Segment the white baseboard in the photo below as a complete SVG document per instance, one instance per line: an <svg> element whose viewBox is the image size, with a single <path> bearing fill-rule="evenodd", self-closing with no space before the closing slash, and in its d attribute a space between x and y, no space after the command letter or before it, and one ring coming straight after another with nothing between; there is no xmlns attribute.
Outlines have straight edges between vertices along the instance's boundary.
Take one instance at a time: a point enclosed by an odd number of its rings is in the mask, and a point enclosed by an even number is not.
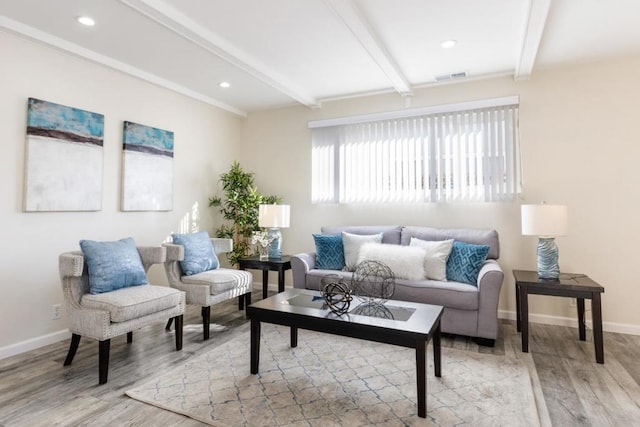
<svg viewBox="0 0 640 427"><path fill-rule="evenodd" d="M0 360L19 354L68 339L72 336L68 330L62 330L45 335L0 348ZM550 325L565 326L577 328L577 319L565 317L535 314L530 313L529 318L530 322ZM603 330L609 332L636 335L640 335L640 325L634 325L609 322L603 322ZM516 311L498 310L498 317L502 319L516 320ZM277 291L277 284L269 284L269 289ZM587 322L588 327L591 327L590 318Z"/></svg>
<svg viewBox="0 0 640 427"><path fill-rule="evenodd" d="M565 326L578 328L577 317L573 318L557 316L545 315L529 313L529 321L532 323L538 323L550 325ZM634 335L640 335L640 325L623 324L603 321L603 331L610 332ZM498 310L498 317L502 319L517 320L516 311ZM591 320L587 312L586 319L587 327L591 328Z"/></svg>
<svg viewBox="0 0 640 427"><path fill-rule="evenodd" d="M72 336L68 329L66 329L41 336L0 348L0 360L19 354L68 339Z"/></svg>

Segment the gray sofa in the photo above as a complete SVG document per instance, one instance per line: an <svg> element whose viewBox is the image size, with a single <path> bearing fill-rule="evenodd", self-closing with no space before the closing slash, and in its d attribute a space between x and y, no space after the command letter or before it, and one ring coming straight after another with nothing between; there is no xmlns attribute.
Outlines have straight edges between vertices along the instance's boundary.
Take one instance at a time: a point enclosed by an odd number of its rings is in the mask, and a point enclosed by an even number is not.
<svg viewBox="0 0 640 427"><path fill-rule="evenodd" d="M339 234L343 231L354 234L367 235L383 232L382 243L390 244L409 245L412 237L430 241L453 239L472 244L489 245L489 251L478 277L477 286L451 281L442 282L425 279L421 280L411 280L397 279L393 299L407 301L440 305L445 307L441 323L442 332L473 337L482 345L493 346L498 333L497 313L499 297L504 275L497 261L499 257L499 242L498 233L494 230L466 229L443 229L413 226L335 226L321 228L322 234ZM318 290L321 288L321 279L328 274L337 274L349 281L352 272L315 269L315 251L293 255L291 259L294 287Z"/></svg>

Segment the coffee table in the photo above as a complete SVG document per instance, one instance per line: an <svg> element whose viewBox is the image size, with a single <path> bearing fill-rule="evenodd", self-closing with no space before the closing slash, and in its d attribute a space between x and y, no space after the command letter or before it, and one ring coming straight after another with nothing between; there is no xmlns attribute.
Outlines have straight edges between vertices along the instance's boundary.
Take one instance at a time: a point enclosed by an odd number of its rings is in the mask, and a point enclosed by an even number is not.
<svg viewBox="0 0 640 427"><path fill-rule="evenodd" d="M356 307L364 301L354 298L349 313L338 317L325 306L320 292L301 289L291 289L255 303L247 307L246 314L251 321L250 368L252 374L257 374L259 370L260 336L261 322L290 326L290 347L296 347L298 328L412 348L416 349L417 392L418 416L426 419L426 349L429 341L433 341L434 359L434 372L436 377L441 377L441 357L440 322L444 308L439 306L400 301L387 301L384 305L362 310L364 306ZM385 317L374 317L372 311ZM365 314L353 314L359 310Z"/></svg>

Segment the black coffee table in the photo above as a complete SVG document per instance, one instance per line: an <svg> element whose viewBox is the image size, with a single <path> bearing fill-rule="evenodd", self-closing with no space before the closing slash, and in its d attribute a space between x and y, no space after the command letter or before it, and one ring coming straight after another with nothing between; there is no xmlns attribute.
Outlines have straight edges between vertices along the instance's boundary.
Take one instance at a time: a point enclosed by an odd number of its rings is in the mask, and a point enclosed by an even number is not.
<svg viewBox="0 0 640 427"><path fill-rule="evenodd" d="M441 361L440 322L444 307L439 306L399 301L388 301L381 307L373 306L361 311L368 314L353 314L359 302L352 303L349 315L337 316L324 306L320 292L300 289L291 289L250 305L246 310L247 317L251 319L251 347L250 368L252 374L257 374L259 370L260 336L261 322L283 325L291 328L291 347L297 347L297 334L298 328L412 348L416 349L417 392L418 415L426 419L426 350L428 342L432 339L434 352L434 370L436 378L441 376ZM386 317L373 317L373 312Z"/></svg>

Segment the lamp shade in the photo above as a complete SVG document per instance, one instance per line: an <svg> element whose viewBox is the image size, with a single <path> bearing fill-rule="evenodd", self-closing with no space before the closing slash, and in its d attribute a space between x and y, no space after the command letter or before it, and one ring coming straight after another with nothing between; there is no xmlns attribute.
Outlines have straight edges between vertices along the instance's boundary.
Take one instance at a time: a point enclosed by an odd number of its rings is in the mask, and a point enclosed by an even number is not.
<svg viewBox="0 0 640 427"><path fill-rule="evenodd" d="M521 205L522 235L542 236L546 236L550 237L567 235L568 231L568 211L567 206L559 205L536 204L538 205Z"/></svg>
<svg viewBox="0 0 640 427"><path fill-rule="evenodd" d="M259 226L269 228L288 228L290 223L290 205L264 204L259 206Z"/></svg>

